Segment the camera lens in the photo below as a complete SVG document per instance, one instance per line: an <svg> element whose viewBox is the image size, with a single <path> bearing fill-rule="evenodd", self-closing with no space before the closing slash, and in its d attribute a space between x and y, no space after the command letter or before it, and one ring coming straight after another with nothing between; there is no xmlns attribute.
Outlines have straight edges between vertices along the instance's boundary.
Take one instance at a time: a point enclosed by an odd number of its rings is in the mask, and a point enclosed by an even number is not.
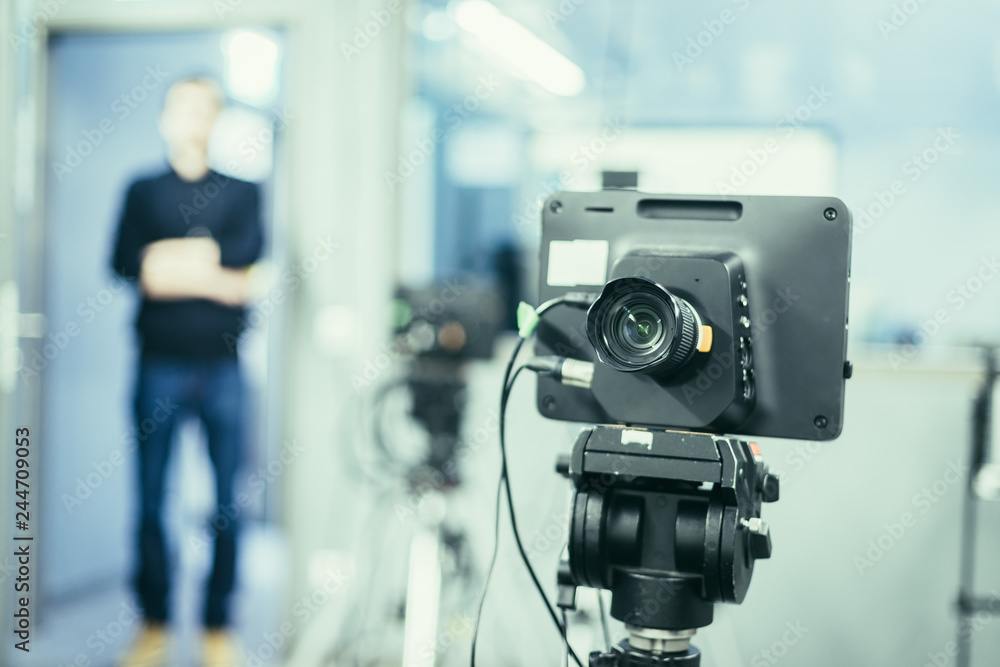
<svg viewBox="0 0 1000 667"><path fill-rule="evenodd" d="M635 277L617 279L609 282L588 312L588 336L601 362L616 370L627 372L641 372L651 374L666 374L680 368L696 354L701 333L701 321L697 312L687 301L651 280Z"/></svg>

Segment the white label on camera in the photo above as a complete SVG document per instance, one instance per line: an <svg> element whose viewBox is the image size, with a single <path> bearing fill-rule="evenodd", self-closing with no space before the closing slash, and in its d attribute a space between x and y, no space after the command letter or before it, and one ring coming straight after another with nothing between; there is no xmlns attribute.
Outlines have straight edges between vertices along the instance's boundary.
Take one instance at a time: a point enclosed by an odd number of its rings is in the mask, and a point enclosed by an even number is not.
<svg viewBox="0 0 1000 667"><path fill-rule="evenodd" d="M606 282L609 242L602 240L592 240L579 239L571 241L550 241L549 251L547 285L552 286L602 285Z"/></svg>
<svg viewBox="0 0 1000 667"><path fill-rule="evenodd" d="M652 449L653 435L650 431L626 430L622 430L621 441L623 445L636 445L643 446L650 450Z"/></svg>

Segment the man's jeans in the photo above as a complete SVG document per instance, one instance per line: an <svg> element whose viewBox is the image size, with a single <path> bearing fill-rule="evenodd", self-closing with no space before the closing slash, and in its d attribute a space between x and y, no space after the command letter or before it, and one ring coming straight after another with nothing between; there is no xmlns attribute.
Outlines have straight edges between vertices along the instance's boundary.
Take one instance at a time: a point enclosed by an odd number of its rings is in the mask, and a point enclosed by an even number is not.
<svg viewBox="0 0 1000 667"><path fill-rule="evenodd" d="M216 486L216 510L209 529L214 538L214 563L208 583L203 620L206 627L222 627L228 623L228 600L234 585L237 531L236 518L223 515L221 508L232 506L234 477L240 462L243 443L243 387L236 358L202 361L144 358L140 365L135 405L135 415L139 433L139 491L140 505L137 570L134 582L147 622L166 623L169 619L170 573L161 515L164 496L164 481L175 428L180 418L194 415L202 420L207 436L209 455L215 470Z"/></svg>

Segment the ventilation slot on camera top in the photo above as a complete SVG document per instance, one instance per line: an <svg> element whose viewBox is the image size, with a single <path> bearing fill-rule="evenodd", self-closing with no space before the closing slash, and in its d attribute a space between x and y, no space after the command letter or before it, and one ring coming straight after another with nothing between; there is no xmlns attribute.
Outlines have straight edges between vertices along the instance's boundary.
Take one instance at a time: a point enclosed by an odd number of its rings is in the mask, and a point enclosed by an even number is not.
<svg viewBox="0 0 1000 667"><path fill-rule="evenodd" d="M734 201L708 201L657 199L642 199L637 204L637 215L642 218L655 219L666 219L720 221L730 222L738 220L742 215L742 203Z"/></svg>

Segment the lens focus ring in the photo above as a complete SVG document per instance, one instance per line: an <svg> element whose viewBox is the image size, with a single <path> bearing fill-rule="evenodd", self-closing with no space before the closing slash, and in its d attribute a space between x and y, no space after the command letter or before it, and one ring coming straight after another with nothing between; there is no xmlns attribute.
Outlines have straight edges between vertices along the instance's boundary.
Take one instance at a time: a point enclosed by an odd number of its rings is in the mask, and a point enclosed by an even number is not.
<svg viewBox="0 0 1000 667"><path fill-rule="evenodd" d="M665 362L657 369L661 372L669 372L675 370L683 365L693 357L697 349L700 335L700 320L693 308L685 299L674 296L680 311L675 334L674 346Z"/></svg>

